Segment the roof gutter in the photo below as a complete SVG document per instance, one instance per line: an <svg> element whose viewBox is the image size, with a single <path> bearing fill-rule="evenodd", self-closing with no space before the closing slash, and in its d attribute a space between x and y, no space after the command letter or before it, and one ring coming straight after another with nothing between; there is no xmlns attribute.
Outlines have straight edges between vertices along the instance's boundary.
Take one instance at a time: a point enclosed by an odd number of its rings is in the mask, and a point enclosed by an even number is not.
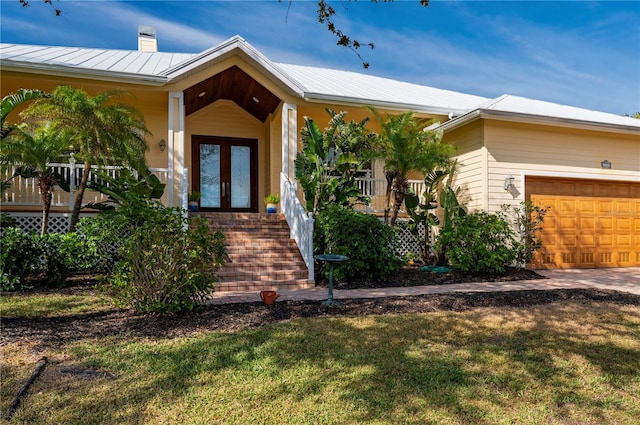
<svg viewBox="0 0 640 425"><path fill-rule="evenodd" d="M144 74L129 73L87 69L77 69L65 66L46 64L37 64L30 62L7 60L2 60L2 71L10 71L19 72L76 78L123 83L140 84L152 86L164 86L168 81L167 77Z"/></svg>
<svg viewBox="0 0 640 425"><path fill-rule="evenodd" d="M444 123L437 130L448 131L456 129L478 119L491 119L505 121L555 126L571 128L579 128L588 130L611 131L618 133L631 134L640 134L640 127L617 124L589 121L556 117L544 116L513 112L500 111L483 109L478 109Z"/></svg>
<svg viewBox="0 0 640 425"><path fill-rule="evenodd" d="M376 106L381 108L402 111L408 110L416 112L447 116L451 113L456 114L465 114L468 110L456 108L444 107L437 107L414 104L401 103L358 98L346 96L330 95L320 93L304 92L304 99L313 103L319 103L330 102L348 106L358 106L367 105Z"/></svg>

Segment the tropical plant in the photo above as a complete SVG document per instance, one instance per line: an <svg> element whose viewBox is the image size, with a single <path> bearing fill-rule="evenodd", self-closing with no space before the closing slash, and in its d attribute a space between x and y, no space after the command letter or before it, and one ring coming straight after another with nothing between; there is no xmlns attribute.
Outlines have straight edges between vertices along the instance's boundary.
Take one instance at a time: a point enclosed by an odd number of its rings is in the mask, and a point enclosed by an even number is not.
<svg viewBox="0 0 640 425"><path fill-rule="evenodd" d="M445 167L448 163L455 150L453 146L440 143L442 133L425 130L431 121L416 118L413 112L407 112L394 116L387 113L384 117L374 108L369 108L379 122L381 130L376 145L373 150L374 157L382 160L384 164L385 177L387 182L385 212L385 221L394 226L400 209L409 190L408 176L413 172L420 172L426 175L439 168Z"/></svg>
<svg viewBox="0 0 640 425"><path fill-rule="evenodd" d="M303 147L295 159L296 176L304 193L306 210L315 214L331 204L341 205L350 207L357 203L369 203L369 198L362 196L356 180L356 173L361 170L368 161L366 157L356 153L369 151L374 136L366 130L367 119L359 122L352 121L348 123L344 120L345 112L337 113L327 108L331 119L327 128L322 133L314 121L308 117L304 118L305 125L302 131L302 139Z"/></svg>
<svg viewBox="0 0 640 425"><path fill-rule="evenodd" d="M89 203L85 207L101 210L110 210L123 205L132 197L148 199L159 199L163 196L166 185L160 182L159 178L155 175L147 168L142 169L135 172L126 168L119 169L115 177L111 176L103 171L94 172L95 180L88 181L88 189L99 192L107 196L108 200L98 203Z"/></svg>
<svg viewBox="0 0 640 425"><path fill-rule="evenodd" d="M69 185L64 176L48 164L60 159L68 149L69 141L67 136L50 125L46 125L32 132L25 126L20 126L18 131L13 133L3 144L2 155L3 161L17 165L14 176L20 176L27 179L32 178L36 180L40 191L42 207L42 220L41 235L47 234L49 217L53 194L57 185L66 191L70 191Z"/></svg>
<svg viewBox="0 0 640 425"><path fill-rule="evenodd" d="M439 218L431 211L437 208L437 189L440 184L447 176L449 172L442 170L436 170L424 176L425 189L423 196L424 202L421 204L419 196L411 192L406 195L405 201L405 207L410 219L407 229L413 234L418 236L420 232L420 227L424 228L424 238L421 242L421 254L423 262L428 262L430 255L430 243L431 227L440 224Z"/></svg>
<svg viewBox="0 0 640 425"><path fill-rule="evenodd" d="M23 117L43 121L50 121L56 128L68 131L77 152L75 156L83 161L83 173L77 188L70 224L70 231L74 230L78 221L85 191L87 187L92 163L99 164L116 163L130 166L135 169L141 169L146 167L145 153L148 147L144 137L149 133L141 113L130 105L119 101L124 96L130 96L130 92L120 89L114 89L91 96L82 90L66 86L58 86L48 98L38 100L22 113Z"/></svg>
<svg viewBox="0 0 640 425"><path fill-rule="evenodd" d="M47 97L50 95L40 90L30 89L20 89L17 93L13 93L8 95L3 98L0 104L0 122L1 126L0 135L0 139L4 139L9 136L16 126L7 123L7 116L19 105L27 101Z"/></svg>

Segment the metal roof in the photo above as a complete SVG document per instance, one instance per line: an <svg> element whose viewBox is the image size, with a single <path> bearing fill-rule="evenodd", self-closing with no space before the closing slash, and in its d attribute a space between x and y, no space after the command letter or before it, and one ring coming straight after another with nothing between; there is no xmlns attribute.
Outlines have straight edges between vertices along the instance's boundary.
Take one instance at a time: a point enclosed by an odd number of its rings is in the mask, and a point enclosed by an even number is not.
<svg viewBox="0 0 640 425"><path fill-rule="evenodd" d="M640 128L640 120L632 118L543 101L508 95L493 99L353 72L315 67L274 63L239 36L235 36L199 54L133 51L89 48L42 46L0 43L0 66L5 70L56 75L66 75L112 81L136 82L161 86L185 77L233 55L238 55L260 69L269 79L290 92L312 102L332 102L344 104L364 105L445 115L462 115L440 126L445 130L455 127L480 116L499 116L505 119L553 122L569 125L605 126L611 128L636 131Z"/></svg>
<svg viewBox="0 0 640 425"><path fill-rule="evenodd" d="M448 130L459 127L471 121L481 117L517 121L526 121L536 123L545 123L564 126L621 130L636 133L640 133L640 119L622 116L604 112L589 110L577 107L510 95L504 95L479 105L476 109L443 124L440 128L444 130Z"/></svg>
<svg viewBox="0 0 640 425"><path fill-rule="evenodd" d="M305 88L305 99L312 101L336 101L377 105L400 109L408 109L421 112L428 112L441 114L456 113L467 111L488 100L488 98L451 91L353 72L340 70L313 67L287 64L276 64Z"/></svg>
<svg viewBox="0 0 640 425"><path fill-rule="evenodd" d="M157 83L168 82L203 68L239 49L249 59L269 72L270 76L289 87L292 91L310 101L362 104L440 114L463 113L488 100L487 98L450 91L384 78L352 72L314 67L273 63L238 35L218 45L198 54L129 51L119 50L10 44L0 43L0 60L5 69L17 68L30 72L42 72L47 71L97 74L97 78L104 78L106 73L112 73L113 77L129 78L133 76L144 77Z"/></svg>
<svg viewBox="0 0 640 425"><path fill-rule="evenodd" d="M183 53L148 52L87 48L26 45L0 43L0 59L3 65L7 64L44 65L90 70L110 71L116 73L139 74L159 76L162 71L185 61L196 55Z"/></svg>

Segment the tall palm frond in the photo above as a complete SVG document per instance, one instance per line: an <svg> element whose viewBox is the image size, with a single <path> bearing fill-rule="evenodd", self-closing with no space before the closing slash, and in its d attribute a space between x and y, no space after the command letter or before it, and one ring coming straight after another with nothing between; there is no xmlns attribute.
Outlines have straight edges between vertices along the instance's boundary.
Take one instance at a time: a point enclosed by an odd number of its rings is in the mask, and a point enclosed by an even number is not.
<svg viewBox="0 0 640 425"><path fill-rule="evenodd" d="M76 192L70 227L72 231L77 223L92 164L126 165L136 169L146 168L145 152L149 149L144 137L149 133L141 113L132 106L121 101L122 97L132 96L128 91L121 89L114 89L91 96L82 90L66 86L58 86L48 99L40 99L23 112L23 116L41 121L51 121L56 128L65 130L70 132L77 157L83 161L83 173Z"/></svg>

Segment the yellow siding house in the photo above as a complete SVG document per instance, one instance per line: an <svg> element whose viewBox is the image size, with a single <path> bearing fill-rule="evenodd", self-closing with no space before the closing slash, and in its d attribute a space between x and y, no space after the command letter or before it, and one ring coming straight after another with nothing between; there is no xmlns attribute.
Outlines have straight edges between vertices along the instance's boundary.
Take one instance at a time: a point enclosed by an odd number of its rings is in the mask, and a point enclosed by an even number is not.
<svg viewBox="0 0 640 425"><path fill-rule="evenodd" d="M360 119L369 115L366 106L371 105L384 112L414 111L420 116L438 120L446 142L456 145L461 166L456 183L464 188L469 208L496 211L504 204L516 205L527 199L553 206L543 232L547 251L536 260L539 267L604 267L640 265L640 120L507 95L492 99L351 72L272 62L238 35L198 54L158 52L155 44L141 38L138 51L8 44L0 44L0 72L2 97L23 88L51 91L61 83L80 88L91 94L117 87L129 90L136 97L130 102L143 113L150 131L148 163L168 184L164 202L170 205L186 206L189 191L202 191L201 209L212 214L265 212L262 200L269 193L280 193L282 211L309 269L313 269L310 254L309 219L298 202L293 166L304 116L311 116L323 128L328 118L324 108L348 111L347 119ZM16 185L2 198L2 210L26 212L39 210L31 188ZM69 201L61 196L54 201L57 212L68 211ZM371 181L382 178L380 167L373 167Z"/></svg>

